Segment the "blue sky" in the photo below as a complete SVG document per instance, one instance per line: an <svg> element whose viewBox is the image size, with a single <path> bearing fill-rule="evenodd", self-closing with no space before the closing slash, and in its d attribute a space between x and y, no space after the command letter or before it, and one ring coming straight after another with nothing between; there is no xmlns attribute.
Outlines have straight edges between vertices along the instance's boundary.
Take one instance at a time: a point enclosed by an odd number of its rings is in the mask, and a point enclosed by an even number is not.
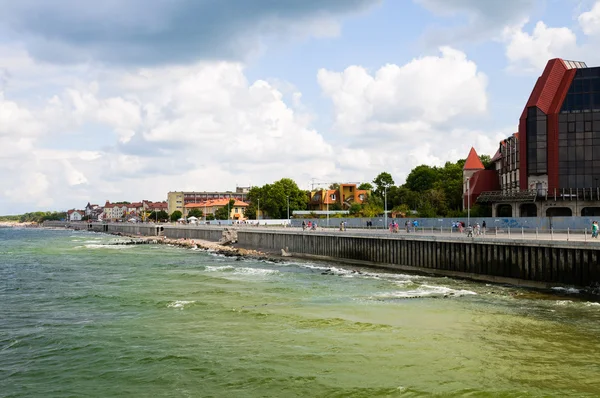
<svg viewBox="0 0 600 398"><path fill-rule="evenodd" d="M98 5L74 0L22 1L0 0L0 177L0 215L36 210L82 208L87 202L163 200L170 190L232 190L237 185L260 185L285 177L294 178L303 189L313 178L322 182L370 181L382 171L389 171L399 185L418 164L438 165L465 157L472 145L481 153L494 154L499 140L515 132L518 118L533 86L548 59L558 57L600 65L600 0L291 0L287 1L187 0L106 0Z"/></svg>

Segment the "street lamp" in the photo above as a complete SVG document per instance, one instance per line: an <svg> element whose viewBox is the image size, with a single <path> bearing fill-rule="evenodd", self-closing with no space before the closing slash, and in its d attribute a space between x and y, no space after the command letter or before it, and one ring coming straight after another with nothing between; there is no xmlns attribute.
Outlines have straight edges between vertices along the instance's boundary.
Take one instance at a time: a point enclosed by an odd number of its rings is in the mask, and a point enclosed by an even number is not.
<svg viewBox="0 0 600 398"><path fill-rule="evenodd" d="M287 214L288 224L290 224L290 220L289 203L289 195L285 197L287 197Z"/></svg>
<svg viewBox="0 0 600 398"><path fill-rule="evenodd" d="M387 228L388 223L387 222L387 186L384 186L384 231L386 227Z"/></svg>
<svg viewBox="0 0 600 398"><path fill-rule="evenodd" d="M229 195L228 206L227 220L229 223L231 211L230 208L231 195Z"/></svg>
<svg viewBox="0 0 600 398"><path fill-rule="evenodd" d="M470 178L467 178L467 200L468 204L467 209L468 213L467 220L467 229L470 225Z"/></svg>
<svg viewBox="0 0 600 398"><path fill-rule="evenodd" d="M260 199L257 199L257 210L256 217L257 221L259 220L260 204Z"/></svg>
<svg viewBox="0 0 600 398"><path fill-rule="evenodd" d="M329 227L329 193L327 193L326 200L326 211L327 227Z"/></svg>

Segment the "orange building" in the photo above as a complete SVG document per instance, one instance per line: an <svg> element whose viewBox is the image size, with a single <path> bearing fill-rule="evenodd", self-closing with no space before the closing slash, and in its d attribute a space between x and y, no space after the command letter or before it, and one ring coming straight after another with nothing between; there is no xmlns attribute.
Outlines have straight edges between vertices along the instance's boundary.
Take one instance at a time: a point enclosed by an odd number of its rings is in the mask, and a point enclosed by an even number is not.
<svg viewBox="0 0 600 398"><path fill-rule="evenodd" d="M342 210L348 210L354 203L362 204L366 199L370 192L366 190L359 190L356 184L340 184L338 189L333 190L329 189L323 189L310 192L308 208L309 210L318 211L326 211L331 205L338 204Z"/></svg>

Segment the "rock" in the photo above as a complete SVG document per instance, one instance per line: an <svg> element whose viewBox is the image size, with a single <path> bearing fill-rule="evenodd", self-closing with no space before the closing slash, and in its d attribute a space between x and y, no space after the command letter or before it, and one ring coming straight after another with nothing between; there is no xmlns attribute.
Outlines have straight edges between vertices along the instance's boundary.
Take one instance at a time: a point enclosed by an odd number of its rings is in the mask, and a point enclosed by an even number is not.
<svg viewBox="0 0 600 398"><path fill-rule="evenodd" d="M224 228L221 239L219 240L219 244L222 245L227 245L238 242L237 241L237 230L232 228Z"/></svg>

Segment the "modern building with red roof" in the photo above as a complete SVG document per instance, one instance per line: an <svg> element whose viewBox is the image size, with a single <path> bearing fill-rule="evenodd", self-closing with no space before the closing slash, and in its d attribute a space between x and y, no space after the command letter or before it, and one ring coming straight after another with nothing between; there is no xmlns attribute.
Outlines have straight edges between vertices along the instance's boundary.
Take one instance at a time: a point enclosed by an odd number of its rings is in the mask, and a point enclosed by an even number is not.
<svg viewBox="0 0 600 398"><path fill-rule="evenodd" d="M476 199L480 202L493 204L493 215L498 214L498 206L511 206L513 216L600 216L600 91L600 67L589 67L583 62L562 60L557 58L549 61L537 81L520 117L518 132L500 143L499 150L493 159L501 190L485 192Z"/></svg>

